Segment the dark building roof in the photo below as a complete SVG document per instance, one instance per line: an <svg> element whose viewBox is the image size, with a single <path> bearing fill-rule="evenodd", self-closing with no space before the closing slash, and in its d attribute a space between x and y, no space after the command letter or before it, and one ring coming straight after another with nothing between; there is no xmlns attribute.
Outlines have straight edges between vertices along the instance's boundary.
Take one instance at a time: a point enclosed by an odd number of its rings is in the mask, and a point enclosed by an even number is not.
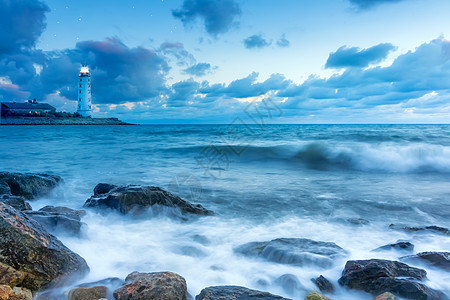
<svg viewBox="0 0 450 300"><path fill-rule="evenodd" d="M40 103L34 102L36 103L24 102L19 102L21 103L15 102L2 102L1 104L7 108L12 109L35 110L37 109L42 110L56 110L54 107L46 103Z"/></svg>

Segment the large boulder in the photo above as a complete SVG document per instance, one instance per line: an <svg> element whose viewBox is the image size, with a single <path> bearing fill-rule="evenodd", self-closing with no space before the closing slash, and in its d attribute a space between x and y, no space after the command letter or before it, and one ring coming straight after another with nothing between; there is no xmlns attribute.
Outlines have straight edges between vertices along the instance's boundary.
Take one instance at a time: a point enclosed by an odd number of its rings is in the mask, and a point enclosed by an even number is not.
<svg viewBox="0 0 450 300"><path fill-rule="evenodd" d="M103 194L96 194L86 201L83 207L102 208L109 208L114 209L123 214L132 213L140 213L153 206L166 207L179 209L184 214L209 215L214 213L198 204L194 205L184 200L177 196L158 187L150 186L145 186L127 185L129 186L116 187ZM96 187L97 193L98 193L99 188ZM109 189L100 189L105 191Z"/></svg>
<svg viewBox="0 0 450 300"><path fill-rule="evenodd" d="M89 269L84 259L70 250L61 243L57 238L50 234L37 222L23 213L5 204L0 202L0 250L0 269L7 270L7 278L0 277L0 284L7 284L11 286L20 286L35 291L54 285L62 284L67 280L76 275L81 275L87 272Z"/></svg>
<svg viewBox="0 0 450 300"><path fill-rule="evenodd" d="M125 280L127 284L124 286L114 291L113 295L115 299L120 300L186 300L188 295L186 282L184 278L177 274L170 272L140 273L134 272L129 274Z"/></svg>
<svg viewBox="0 0 450 300"><path fill-rule="evenodd" d="M24 197L20 196L7 195L3 194L5 195L0 195L0 202L2 202L8 205L13 207L18 210L23 211L28 210L32 210L32 206L28 203Z"/></svg>
<svg viewBox="0 0 450 300"><path fill-rule="evenodd" d="M450 252L422 252L415 255L408 256L400 258L400 260L410 262L424 262L435 267L441 268L445 270L450 271Z"/></svg>
<svg viewBox="0 0 450 300"><path fill-rule="evenodd" d="M244 287L236 286L211 286L203 289L200 294L195 297L196 300L249 300L253 299L276 300L288 300L287 298L256 290L249 289Z"/></svg>
<svg viewBox="0 0 450 300"><path fill-rule="evenodd" d="M86 225L85 223L81 222L81 217L85 214L85 210L75 210L65 207L61 207L47 206L37 211L26 211L25 214L39 222L45 229L51 233L56 235L60 234L79 235L82 227Z"/></svg>
<svg viewBox="0 0 450 300"><path fill-rule="evenodd" d="M271 241L261 242L253 242L245 244L235 248L235 252L248 256L262 257L267 260L283 264L290 264L298 266L306 266L313 265L323 267L330 267L336 259L344 256L348 253L333 242L326 242L318 241L302 238L280 238Z"/></svg>
<svg viewBox="0 0 450 300"><path fill-rule="evenodd" d="M62 182L62 178L58 176L51 175L45 174L21 173L0 172L0 181L3 185L2 191L5 189L5 184L7 184L9 188L11 194L15 196L22 196L28 199L33 199L37 197L46 195L60 183Z"/></svg>
<svg viewBox="0 0 450 300"><path fill-rule="evenodd" d="M372 294L376 296L382 293L389 292L407 299L446 299L445 295L439 291L434 290L419 282L426 277L426 271L418 268L411 267L401 262L375 259L363 260L348 261L343 272L341 277L338 282L342 285L352 289L364 291Z"/></svg>

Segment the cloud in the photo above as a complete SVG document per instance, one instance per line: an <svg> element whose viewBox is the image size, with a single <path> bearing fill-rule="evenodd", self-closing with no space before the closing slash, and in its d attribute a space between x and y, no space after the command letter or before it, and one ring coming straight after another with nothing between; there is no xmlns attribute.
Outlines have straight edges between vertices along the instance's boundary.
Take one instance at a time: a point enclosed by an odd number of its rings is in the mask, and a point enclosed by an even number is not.
<svg viewBox="0 0 450 300"><path fill-rule="evenodd" d="M370 9L370 8L386 3L394 3L403 1L405 0L349 0L351 4L360 10Z"/></svg>
<svg viewBox="0 0 450 300"><path fill-rule="evenodd" d="M197 20L201 20L204 24L207 33L214 37L215 37L228 31L232 26L236 24L236 18L241 14L241 10L239 4L233 0L184 0L182 7L179 9L172 11L172 14L175 18L180 19L185 27L193 24Z"/></svg>
<svg viewBox="0 0 450 300"><path fill-rule="evenodd" d="M243 41L246 48L248 49L259 48L263 48L268 46L271 45L271 42L264 39L262 35L260 34L256 35L253 35L247 38Z"/></svg>
<svg viewBox="0 0 450 300"><path fill-rule="evenodd" d="M208 63L198 63L194 65L185 69L184 72L187 74L198 77L204 76L207 74L211 73L214 68Z"/></svg>
<svg viewBox="0 0 450 300"><path fill-rule="evenodd" d="M177 63L177 65L182 66L186 66L191 65L196 63L194 56L185 49L183 44L180 42L165 42L159 47L159 52L164 55L175 59Z"/></svg>
<svg viewBox="0 0 450 300"><path fill-rule="evenodd" d="M277 46L284 48L289 47L290 45L290 41L286 39L285 34L283 34L277 42Z"/></svg>
<svg viewBox="0 0 450 300"><path fill-rule="evenodd" d="M330 54L327 61L325 65L326 68L335 68L358 67L363 68L368 66L371 64L379 63L386 58L390 51L396 50L396 47L389 43L383 43L366 49L361 49L357 47L349 47L343 46L336 51Z"/></svg>
<svg viewBox="0 0 450 300"><path fill-rule="evenodd" d="M25 50L33 48L41 34L44 30L46 26L46 20L45 13L49 11L48 6L42 2L37 0L16 0L12 1L8 0L0 0L0 54L7 54L14 53L20 50Z"/></svg>

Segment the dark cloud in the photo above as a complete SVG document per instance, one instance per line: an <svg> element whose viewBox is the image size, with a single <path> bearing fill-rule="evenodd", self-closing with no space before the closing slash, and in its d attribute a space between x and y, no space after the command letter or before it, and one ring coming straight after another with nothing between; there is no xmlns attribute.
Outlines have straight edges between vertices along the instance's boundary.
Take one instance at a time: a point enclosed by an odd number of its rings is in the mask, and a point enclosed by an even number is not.
<svg viewBox="0 0 450 300"><path fill-rule="evenodd" d="M183 44L179 42L165 42L159 47L159 52L164 55L175 59L178 66L187 66L196 63L194 56L185 49Z"/></svg>
<svg viewBox="0 0 450 300"><path fill-rule="evenodd" d="M185 69L184 72L187 74L198 77L204 76L207 74L211 73L214 68L208 63L199 63Z"/></svg>
<svg viewBox="0 0 450 300"><path fill-rule="evenodd" d="M284 48L289 47L290 45L290 41L286 39L285 34L283 34L277 42L277 46Z"/></svg>
<svg viewBox="0 0 450 300"><path fill-rule="evenodd" d="M360 10L368 9L385 3L394 3L404 1L406 0L349 0L352 5L353 5Z"/></svg>
<svg viewBox="0 0 450 300"><path fill-rule="evenodd" d="M264 39L262 35L260 34L256 35L253 35L247 38L243 41L246 48L248 49L259 48L263 48L268 46L272 43L271 42Z"/></svg>
<svg viewBox="0 0 450 300"><path fill-rule="evenodd" d="M46 20L45 13L49 11L48 6L40 1L36 0L0 0L0 55L5 54L15 53L20 50L26 50L34 47L38 38L39 38L46 26Z"/></svg>
<svg viewBox="0 0 450 300"><path fill-rule="evenodd" d="M361 49L357 47L348 47L344 46L338 49L337 51L330 54L327 61L325 65L326 68L338 68L355 67L359 67L363 68L375 63L379 63L386 58L390 51L391 51L397 48L389 43L384 43L365 49Z"/></svg>
<svg viewBox="0 0 450 300"><path fill-rule="evenodd" d="M192 25L199 18L203 23L208 34L215 37L228 31L236 23L235 18L241 14L241 10L239 4L233 0L184 0L182 7L179 9L172 11L172 15L176 18L181 20L184 26Z"/></svg>

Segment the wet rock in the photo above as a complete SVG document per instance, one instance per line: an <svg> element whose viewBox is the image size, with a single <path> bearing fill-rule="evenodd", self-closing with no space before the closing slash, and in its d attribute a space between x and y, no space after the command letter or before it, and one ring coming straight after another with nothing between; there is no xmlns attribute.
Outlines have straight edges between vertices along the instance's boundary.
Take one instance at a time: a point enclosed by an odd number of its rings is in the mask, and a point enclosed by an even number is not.
<svg viewBox="0 0 450 300"><path fill-rule="evenodd" d="M84 259L71 251L60 242L57 238L50 234L37 222L23 213L7 205L0 203L0 240L0 263L3 268L9 267L8 274L17 274L13 284L35 291L53 285L63 284L65 280L71 279L74 276L86 273L89 269Z"/></svg>
<svg viewBox="0 0 450 300"><path fill-rule="evenodd" d="M370 223L371 222L367 220L362 218L351 218L347 219L348 222L354 225L360 225L358 226L365 225L369 225Z"/></svg>
<svg viewBox="0 0 450 300"><path fill-rule="evenodd" d="M82 216L86 215L86 210L75 210L70 208L59 206L46 206L38 210L41 212L52 213L52 214L63 215L70 218L80 221Z"/></svg>
<svg viewBox="0 0 450 300"><path fill-rule="evenodd" d="M109 193L112 189L116 188L118 186L114 185L105 183L100 183L96 185L94 189L94 195L100 195Z"/></svg>
<svg viewBox="0 0 450 300"><path fill-rule="evenodd" d="M144 300L152 299L157 300L157 299L164 300L186 300L188 295L187 290L186 282L184 278L177 274L170 272L142 273L134 272L127 276L126 281L126 285L114 291L114 298L118 300L133 300L137 299Z"/></svg>
<svg viewBox="0 0 450 300"><path fill-rule="evenodd" d="M412 227L404 225L394 224L390 224L389 227L390 229L399 230L407 232L429 232L433 233L446 235L448 236L450 235L450 231L448 228L436 226L426 226Z"/></svg>
<svg viewBox="0 0 450 300"><path fill-rule="evenodd" d="M316 291L315 291L308 293L305 298L305 300L331 300L331 299L323 295Z"/></svg>
<svg viewBox="0 0 450 300"><path fill-rule="evenodd" d="M422 269L411 267L401 262L375 259L365 260L348 261L343 272L341 277L338 282L342 285L352 289L364 291L376 295L386 292L390 292L401 297L409 299L446 299L444 294L438 291L434 290L419 282L426 277L426 272Z"/></svg>
<svg viewBox="0 0 450 300"><path fill-rule="evenodd" d="M396 300L396 298L393 294L389 292L386 292L374 298L373 300Z"/></svg>
<svg viewBox="0 0 450 300"><path fill-rule="evenodd" d="M243 299L248 300L254 299L275 300L287 300L289 299L274 295L269 293L256 290L252 290L244 287L236 286L211 286L203 289L200 294L195 297L196 300L239 300Z"/></svg>
<svg viewBox="0 0 450 300"><path fill-rule="evenodd" d="M88 199L84 205L84 207L98 208L109 208L117 210L122 214L126 214L131 212L136 213L140 213L153 206L159 206L179 209L184 214L209 215L213 215L212 211L206 209L199 204L195 205L188 202L175 195L160 188L151 186L142 186L128 185L130 186L116 187L105 194L95 195Z"/></svg>
<svg viewBox="0 0 450 300"><path fill-rule="evenodd" d="M51 175L45 174L21 173L0 172L0 182L4 184L5 183L9 186L11 194L15 196L22 196L28 199L33 199L37 197L46 195L60 183L62 182L62 178L58 176Z"/></svg>
<svg viewBox="0 0 450 300"><path fill-rule="evenodd" d="M347 252L336 244L331 242L324 242L301 238L281 238L266 242L253 242L245 244L235 248L235 252L248 256L262 257L270 261L271 261L283 264L290 264L300 266L314 265L322 267L330 267L337 258L345 256Z"/></svg>
<svg viewBox="0 0 450 300"><path fill-rule="evenodd" d="M43 211L26 211L25 214L38 222L48 231L53 234L57 235L61 234L78 235L80 234L82 226L86 226L86 224L80 221L80 217L72 218L72 214L55 213Z"/></svg>
<svg viewBox="0 0 450 300"><path fill-rule="evenodd" d="M80 284L76 287L84 288L88 288L96 286L105 286L114 290L119 287L123 285L124 285L125 281L119 278L115 277L109 277L111 278L107 278L93 282L86 283Z"/></svg>
<svg viewBox="0 0 450 300"><path fill-rule="evenodd" d="M333 293L334 291L334 287L330 281L321 275L317 278L316 278L311 279L316 285L322 293Z"/></svg>
<svg viewBox="0 0 450 300"><path fill-rule="evenodd" d="M9 186L6 182L1 182L0 180L0 195L11 195L11 190Z"/></svg>
<svg viewBox="0 0 450 300"><path fill-rule="evenodd" d="M407 252L412 252L414 249L414 245L411 243L407 241L402 241L400 240L395 243L385 245L375 249L372 251L384 251L395 250Z"/></svg>
<svg viewBox="0 0 450 300"><path fill-rule="evenodd" d="M11 267L5 264L0 262L0 284L5 284L10 286L13 287L21 283L25 277L25 273L18 271Z"/></svg>
<svg viewBox="0 0 450 300"><path fill-rule="evenodd" d="M10 286L6 285L0 285L0 300L32 300L32 294L30 290L24 288L20 288L16 287L12 288Z"/></svg>
<svg viewBox="0 0 450 300"><path fill-rule="evenodd" d="M422 252L415 255L403 257L399 259L407 262L424 262L435 267L450 271L450 252Z"/></svg>
<svg viewBox="0 0 450 300"><path fill-rule="evenodd" d="M103 286L93 286L95 287L87 288L78 288L70 290L69 294L68 295L68 300L94 300L103 299L108 297L108 292L107 287Z"/></svg>
<svg viewBox="0 0 450 300"><path fill-rule="evenodd" d="M301 283L295 275L291 274L284 274L275 280L274 283L282 287L285 292L289 294L293 294L297 293L301 291L306 291L306 289Z"/></svg>
<svg viewBox="0 0 450 300"><path fill-rule="evenodd" d="M13 207L18 210L23 211L28 210L32 210L32 208L30 204L26 201L26 199L21 196L5 195L1 195L0 198L0 202L2 202Z"/></svg>

